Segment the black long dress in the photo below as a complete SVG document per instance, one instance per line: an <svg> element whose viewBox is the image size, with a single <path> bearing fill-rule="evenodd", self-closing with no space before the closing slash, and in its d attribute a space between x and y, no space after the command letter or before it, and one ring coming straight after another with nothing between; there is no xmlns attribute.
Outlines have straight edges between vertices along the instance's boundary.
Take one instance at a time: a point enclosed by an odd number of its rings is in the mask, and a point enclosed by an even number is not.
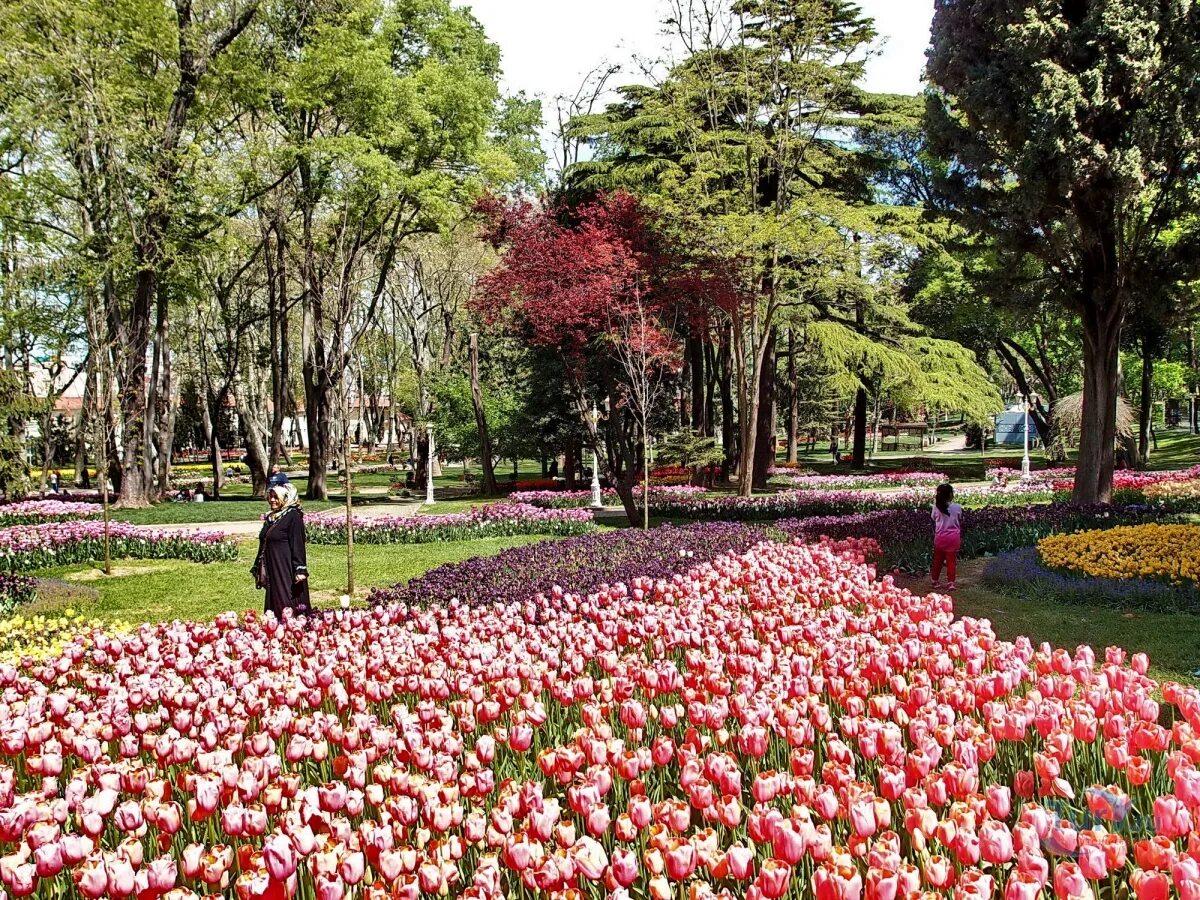
<svg viewBox="0 0 1200 900"><path fill-rule="evenodd" d="M285 609L292 609L294 614L303 614L310 611L309 583L306 562L305 529L301 510L291 506L274 522L265 522L259 538L259 548L252 571L257 571L260 559L266 557L267 581L264 612L272 612L281 619ZM306 576L300 581L295 580L298 575Z"/></svg>

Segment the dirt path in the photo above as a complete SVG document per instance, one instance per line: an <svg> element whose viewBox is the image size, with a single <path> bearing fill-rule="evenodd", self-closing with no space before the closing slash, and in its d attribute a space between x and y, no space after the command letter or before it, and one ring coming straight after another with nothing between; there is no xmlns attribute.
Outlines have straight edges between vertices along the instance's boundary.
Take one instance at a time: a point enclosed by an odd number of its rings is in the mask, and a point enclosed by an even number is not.
<svg viewBox="0 0 1200 900"><path fill-rule="evenodd" d="M153 531L219 531L229 536L240 538L257 537L262 526L261 520L243 521L182 523L138 525L142 530ZM368 519L385 516L408 517L415 515L421 507L421 503L417 501L406 503L373 504L355 507L354 516ZM331 510L321 513L326 514L337 512L337 510Z"/></svg>

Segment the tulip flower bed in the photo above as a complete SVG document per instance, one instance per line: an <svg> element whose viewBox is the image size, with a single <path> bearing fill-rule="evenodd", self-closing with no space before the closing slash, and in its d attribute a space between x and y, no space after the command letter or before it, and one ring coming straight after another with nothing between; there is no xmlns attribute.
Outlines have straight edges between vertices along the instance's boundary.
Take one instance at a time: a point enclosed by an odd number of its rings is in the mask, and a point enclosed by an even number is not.
<svg viewBox="0 0 1200 900"><path fill-rule="evenodd" d="M1174 584L1151 578L1109 578L1088 576L1050 568L1040 557L1036 547L1026 547L998 555L987 562L982 575L983 583L993 589L1012 596L1047 604L1080 604L1143 612L1180 613L1200 614L1200 592L1193 583Z"/></svg>
<svg viewBox="0 0 1200 900"><path fill-rule="evenodd" d="M511 502L531 505L546 509L565 509L586 507L590 505L592 497L590 490L565 491L540 490L516 492L510 495ZM650 493L652 507L656 500L669 501L703 496L706 492L704 487L685 485L655 485L651 484ZM611 488L605 488L601 493L603 504L612 505L620 502L617 491ZM641 497L642 487L638 486L635 490L635 496Z"/></svg>
<svg viewBox="0 0 1200 900"><path fill-rule="evenodd" d="M1173 470L1150 472L1119 470L1113 473L1113 492L1134 492L1142 494L1150 487L1168 483L1194 481L1200 478L1200 464L1185 470ZM1073 475L1053 482L1053 490L1069 493L1074 489Z"/></svg>
<svg viewBox="0 0 1200 900"><path fill-rule="evenodd" d="M874 575L854 545L761 545L667 579L639 578L586 595L571 593L500 607L391 607L331 613L307 622L221 616L214 623L147 626L120 637L94 633L41 665L0 667L6 702L0 708L2 882L10 896L192 900L200 896L387 900L441 895L468 898L808 898L843 900L903 898L1178 897L1194 900L1200 880L1200 690L1149 679L1145 656L998 641L986 622L954 618L949 597L917 597Z"/></svg>
<svg viewBox="0 0 1200 900"><path fill-rule="evenodd" d="M463 604L480 605L523 603L538 595L561 594L563 584L576 592L586 593L640 576L656 579L669 578L726 553L744 551L767 538L764 531L735 523L708 523L678 528L666 526L648 531L628 529L509 549L496 555L442 565L405 584L372 591L367 601L373 605L404 604L414 606Z"/></svg>
<svg viewBox="0 0 1200 900"><path fill-rule="evenodd" d="M869 475L794 475L780 480L797 490L828 490L867 489L922 486L931 489L947 480L945 475L935 472L891 472Z"/></svg>
<svg viewBox="0 0 1200 900"><path fill-rule="evenodd" d="M56 500L28 500L0 505L0 527L27 524L97 518L102 514L102 508L93 503L75 502L67 502Z"/></svg>
<svg viewBox="0 0 1200 900"><path fill-rule="evenodd" d="M935 494L932 488L903 487L895 490L797 490L747 497L707 494L673 497L651 495L651 514L658 517L677 519L742 521L767 521L790 517L844 516L878 510L930 508ZM1029 482L1011 484L1005 488L979 486L956 489L955 499L967 507L1026 506L1050 501L1055 497L1048 483Z"/></svg>
<svg viewBox="0 0 1200 900"><path fill-rule="evenodd" d="M1171 509L1177 512L1200 512L1200 479L1196 480L1160 482L1146 487L1142 492L1145 502Z"/></svg>
<svg viewBox="0 0 1200 900"><path fill-rule="evenodd" d="M1149 510L1102 505L1081 507L1063 502L1023 507L987 507L968 510L964 517L960 558L969 559L1029 547L1048 535L1119 526L1155 519L1157 513ZM875 511L854 515L781 520L773 526L790 537L805 541L817 541L824 537L839 540L856 537L874 540L880 547L879 565L886 570L897 570L914 574L927 572L931 558L933 528L928 509Z"/></svg>
<svg viewBox="0 0 1200 900"><path fill-rule="evenodd" d="M353 518L355 540L362 543L375 544L413 544L440 541L459 541L493 537L533 534L556 536L578 535L592 531L594 527L591 511L579 509L543 509L526 504L499 503L472 508L469 512L405 517L384 516L368 518L358 517ZM311 517L306 521L308 542L316 544L343 544L347 541L345 515L339 512L328 512Z"/></svg>
<svg viewBox="0 0 1200 900"><path fill-rule="evenodd" d="M1195 587L1200 580L1200 525L1150 524L1146 524L1048 537L1038 543L1038 555L1049 568L1094 578L1117 579L1144 578L1176 583L1187 582Z"/></svg>
<svg viewBox="0 0 1200 900"><path fill-rule="evenodd" d="M96 521L76 521L68 523L53 523L0 528L0 571L27 572L48 567L88 562L104 558L104 524ZM123 522L111 522L109 528L111 558L180 559L203 563L237 559L237 545L219 532L148 531Z"/></svg>

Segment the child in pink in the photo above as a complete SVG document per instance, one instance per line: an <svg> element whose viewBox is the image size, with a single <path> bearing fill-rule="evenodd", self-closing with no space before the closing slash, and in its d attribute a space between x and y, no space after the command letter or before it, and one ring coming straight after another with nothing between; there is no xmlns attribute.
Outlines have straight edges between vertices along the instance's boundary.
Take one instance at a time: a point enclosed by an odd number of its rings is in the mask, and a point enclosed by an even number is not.
<svg viewBox="0 0 1200 900"><path fill-rule="evenodd" d="M955 589L957 555L961 545L961 522L963 511L961 505L953 502L953 487L949 484L942 484L937 488L935 501L930 515L935 527L933 561L931 573L933 586L938 587L943 563L947 566L947 587L950 591Z"/></svg>

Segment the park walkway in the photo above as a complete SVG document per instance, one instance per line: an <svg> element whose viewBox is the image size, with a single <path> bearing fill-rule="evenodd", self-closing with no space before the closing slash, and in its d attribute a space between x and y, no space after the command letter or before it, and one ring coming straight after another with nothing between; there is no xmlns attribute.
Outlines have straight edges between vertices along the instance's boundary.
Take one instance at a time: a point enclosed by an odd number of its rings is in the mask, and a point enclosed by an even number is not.
<svg viewBox="0 0 1200 900"><path fill-rule="evenodd" d="M242 539L258 536L262 523L257 520L243 520L241 521L159 524L138 525L145 531L219 531L231 537ZM366 504L354 508L354 517L370 519L384 516L407 517L415 515L423 504L419 501L400 503ZM322 515L335 514L345 514L343 509L331 509L321 513Z"/></svg>

